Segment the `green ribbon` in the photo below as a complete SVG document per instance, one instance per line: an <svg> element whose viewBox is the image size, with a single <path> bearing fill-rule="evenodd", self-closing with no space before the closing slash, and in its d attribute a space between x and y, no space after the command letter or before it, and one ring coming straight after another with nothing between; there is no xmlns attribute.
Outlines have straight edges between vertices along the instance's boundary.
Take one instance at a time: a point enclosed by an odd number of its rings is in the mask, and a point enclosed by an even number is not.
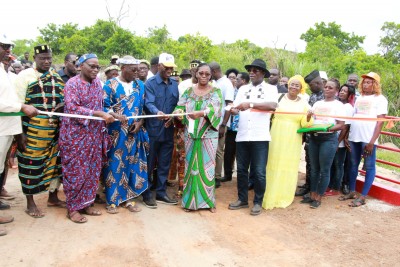
<svg viewBox="0 0 400 267"><path fill-rule="evenodd" d="M12 112L10 113L0 112L0 117L13 116L24 116L26 115L22 112Z"/></svg>

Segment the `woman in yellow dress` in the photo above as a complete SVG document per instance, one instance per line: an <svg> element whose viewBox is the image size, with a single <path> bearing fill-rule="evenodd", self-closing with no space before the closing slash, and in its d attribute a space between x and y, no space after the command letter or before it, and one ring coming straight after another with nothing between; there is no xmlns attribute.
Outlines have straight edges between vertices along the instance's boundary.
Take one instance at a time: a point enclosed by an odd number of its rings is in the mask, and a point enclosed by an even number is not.
<svg viewBox="0 0 400 267"><path fill-rule="evenodd" d="M265 209L282 208L286 208L293 202L298 178L298 171L301 153L302 143L302 134L296 132L298 129L312 125L313 121L308 103L301 99L299 94L305 92L306 84L302 76L296 74L288 81L288 92L281 99L276 110L279 112L298 112L303 114L275 114L272 125L271 132L272 140L270 143L266 176L267 184L262 206Z"/></svg>

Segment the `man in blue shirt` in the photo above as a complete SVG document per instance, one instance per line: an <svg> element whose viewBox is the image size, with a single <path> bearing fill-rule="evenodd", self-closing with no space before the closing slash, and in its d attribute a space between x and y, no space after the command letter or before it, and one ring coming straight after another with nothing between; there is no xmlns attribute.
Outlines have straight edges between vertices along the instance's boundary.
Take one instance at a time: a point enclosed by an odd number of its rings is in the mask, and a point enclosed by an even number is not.
<svg viewBox="0 0 400 267"><path fill-rule="evenodd" d="M150 138L150 151L148 159L148 173L152 173L157 160L157 172L158 174L157 181L150 182L157 184L156 191L156 201L166 204L172 205L176 205L177 201L168 197L166 193L166 186L171 160L173 148L173 144L174 127L172 123L172 118L166 116L162 116L158 118L152 118L146 119L145 126ZM171 114L176 107L179 97L178 84L174 79L170 78L171 74L175 66L173 56L163 52L159 57L158 71L156 75L148 79L145 84L145 111L147 115L160 115ZM144 204L150 208L156 208L157 204L153 199L150 189L148 189L142 194ZM149 188L151 186L149 181Z"/></svg>

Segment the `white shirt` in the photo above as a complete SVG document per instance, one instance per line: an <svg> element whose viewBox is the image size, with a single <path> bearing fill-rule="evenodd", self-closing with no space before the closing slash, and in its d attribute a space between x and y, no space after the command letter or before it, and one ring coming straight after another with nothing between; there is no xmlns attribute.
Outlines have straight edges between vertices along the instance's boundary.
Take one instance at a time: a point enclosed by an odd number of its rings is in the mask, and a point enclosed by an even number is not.
<svg viewBox="0 0 400 267"><path fill-rule="evenodd" d="M351 117L352 117L354 112L354 109L352 105L348 103L344 104L344 106L346 115L344 116ZM345 147L344 142L345 141L342 141L340 142L338 147ZM351 121L350 120L346 120L345 123L347 125L351 124ZM340 135L340 132L342 131L338 131L338 135Z"/></svg>
<svg viewBox="0 0 400 267"><path fill-rule="evenodd" d="M216 82L217 87L221 89L222 94L224 102L224 106L226 100L234 102L234 92L235 90L231 81L224 75L219 79Z"/></svg>
<svg viewBox="0 0 400 267"><path fill-rule="evenodd" d="M255 109L255 113L249 109L248 110L239 112L239 117L238 130L236 138L236 142L257 141L271 141L271 137L269 129L270 127L270 118L271 114L267 112L259 112ZM240 87L235 100L234 101L234 107L244 102L260 103L269 102L278 103L278 92L276 87L266 83L263 81L260 85L254 86L251 84L245 85Z"/></svg>
<svg viewBox="0 0 400 267"><path fill-rule="evenodd" d="M2 63L0 63L0 112L19 112L21 109L21 103L18 102L18 98L13 87L11 83L8 75L5 71ZM21 118L18 116L12 116L6 117L0 116L0 136L14 135L22 133Z"/></svg>
<svg viewBox="0 0 400 267"><path fill-rule="evenodd" d="M312 108L313 112L315 113L314 118L314 124L332 124L330 123L336 124L336 120L344 121L344 119L339 119L341 118L336 119L335 116L346 116L346 115L343 103L337 100L331 101L320 100L315 103ZM322 117L317 115L321 115L332 116L330 117Z"/></svg>
<svg viewBox="0 0 400 267"><path fill-rule="evenodd" d="M354 118L377 118L378 115L382 115L387 114L388 110L388 102L386 98L382 95L372 95L366 96L360 95L356 100L354 108ZM376 121L357 121L355 120L351 122L349 141L369 143L373 135L374 130L376 125ZM378 140L376 140L374 144L378 144Z"/></svg>

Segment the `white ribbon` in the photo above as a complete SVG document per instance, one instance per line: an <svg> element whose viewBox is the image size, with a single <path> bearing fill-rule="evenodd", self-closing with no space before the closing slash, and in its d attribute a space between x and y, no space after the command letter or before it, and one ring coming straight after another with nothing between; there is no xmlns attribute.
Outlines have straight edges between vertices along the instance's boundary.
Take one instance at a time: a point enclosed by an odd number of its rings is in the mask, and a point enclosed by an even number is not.
<svg viewBox="0 0 400 267"><path fill-rule="evenodd" d="M50 116L56 116L67 117L85 119L100 120L104 120L103 118L99 117L82 115L74 114L62 113L54 112L50 112L40 111L39 109L39 114L42 114ZM172 117L183 116L193 114L191 113L177 113L179 114L175 114L155 115L146 115L130 116L126 118L128 119L132 118L135 119L140 119L164 117L165 116ZM118 121L117 119L114 120Z"/></svg>

